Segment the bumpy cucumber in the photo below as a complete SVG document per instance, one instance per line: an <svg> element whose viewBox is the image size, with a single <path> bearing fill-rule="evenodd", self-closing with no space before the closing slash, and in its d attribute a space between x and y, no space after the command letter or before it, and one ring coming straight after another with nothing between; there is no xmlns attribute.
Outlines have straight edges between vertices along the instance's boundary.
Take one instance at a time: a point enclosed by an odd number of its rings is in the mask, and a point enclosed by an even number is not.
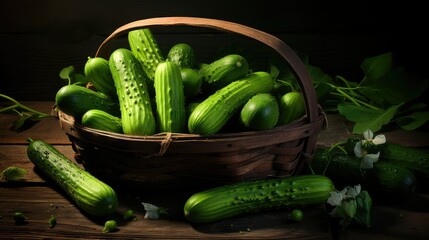
<svg viewBox="0 0 429 240"><path fill-rule="evenodd" d="M269 93L273 87L274 82L269 73L261 71L252 73L239 80L233 82L211 95L199 104L192 112L188 120L188 128L189 132L199 134L212 134L217 133L240 108L253 96L259 93Z"/></svg>
<svg viewBox="0 0 429 240"><path fill-rule="evenodd" d="M196 193L187 200L184 207L184 215L190 222L199 223L204 223L213 222L246 213L255 212L275 207L304 207L314 205L325 204L330 195L330 192L334 190L334 183L327 177L319 175L300 175L286 178L278 178L244 182L222 186L204 191Z"/></svg>
<svg viewBox="0 0 429 240"><path fill-rule="evenodd" d="M167 60L168 60L177 64L179 68L194 68L196 63L195 54L194 50L189 44L185 43L177 43L170 49L167 55Z"/></svg>
<svg viewBox="0 0 429 240"><path fill-rule="evenodd" d="M139 135L151 135L155 133L156 127L155 118L152 109L151 102L144 74L141 65L130 50L122 48L120 48L112 52L109 60L109 64L115 84L119 101L122 123L123 132L126 134Z"/></svg>
<svg viewBox="0 0 429 240"><path fill-rule="evenodd" d="M154 79L155 71L158 64L164 61L164 58L160 49L158 45L157 41L152 32L149 28L139 29L133 30L128 33L128 40L130 48L133 53L136 57L142 64L142 68L147 78L153 81Z"/></svg>
<svg viewBox="0 0 429 240"><path fill-rule="evenodd" d="M179 68L174 62L166 61L159 64L155 72L154 84L155 88L156 111L158 132L173 132L177 133L181 132L185 132L186 126L186 119L185 106L183 82Z"/></svg>
<svg viewBox="0 0 429 240"><path fill-rule="evenodd" d="M399 144L390 143L386 143L380 146L380 158L385 161L387 161L406 168L410 170L415 174L417 178L422 179L429 180L429 151L423 149L412 147L403 146Z"/></svg>
<svg viewBox="0 0 429 240"><path fill-rule="evenodd" d="M116 210L118 206L118 200L115 191L108 185L95 177L88 172L78 166L51 145L44 141L28 139L29 144L27 150L27 154L29 158L39 170L62 189L81 210L91 215L98 216L107 216L113 214Z"/></svg>

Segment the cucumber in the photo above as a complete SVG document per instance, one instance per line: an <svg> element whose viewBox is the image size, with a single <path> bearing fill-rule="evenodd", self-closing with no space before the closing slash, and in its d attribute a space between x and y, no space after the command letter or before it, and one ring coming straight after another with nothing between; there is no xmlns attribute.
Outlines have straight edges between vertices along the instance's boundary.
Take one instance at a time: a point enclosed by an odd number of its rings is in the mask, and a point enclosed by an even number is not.
<svg viewBox="0 0 429 240"><path fill-rule="evenodd" d="M214 134L218 132L236 112L240 110L247 101L253 96L259 93L268 93L273 88L274 82L269 73L261 71L249 74L240 80L234 81L211 95L200 103L192 112L188 120L188 129L190 133L201 134Z"/></svg>
<svg viewBox="0 0 429 240"><path fill-rule="evenodd" d="M379 146L380 152L380 159L384 161L392 163L403 167L408 169L414 173L418 179L421 179L425 181L429 180L429 151L423 149L412 147L403 146L399 144L390 143L386 143Z"/></svg>
<svg viewBox="0 0 429 240"><path fill-rule="evenodd" d="M112 98L107 95L100 92L95 91L82 86L74 85L65 85L59 89L55 97L55 101L57 108L68 115L72 116L76 118L76 120L80 121L82 116L89 110L93 109L97 109L102 110L106 112L115 116L120 116L120 108L118 102Z"/></svg>
<svg viewBox="0 0 429 240"><path fill-rule="evenodd" d="M404 146L399 144L387 142L383 144L370 146L369 152L374 153L380 152L380 156L379 161L389 162L402 167L406 168L414 173L417 178L422 180L422 182L426 182L429 178L429 150L421 148ZM348 137L346 144L346 149L349 154L354 154L354 147L357 142L361 140L360 138L356 137Z"/></svg>
<svg viewBox="0 0 429 240"><path fill-rule="evenodd" d="M285 125L290 123L296 120L305 115L305 102L304 97L302 93L297 91L292 91L285 94L280 98L279 103L280 114L278 122L278 125Z"/></svg>
<svg viewBox="0 0 429 240"><path fill-rule="evenodd" d="M194 223L206 223L213 222L239 215L247 213L254 213L266 209L277 207L304 207L322 204L325 204L330 195L330 192L334 190L334 184L328 177L320 175L301 175L291 177L266 179L262 180L241 182L239 183L221 186L196 193L189 197L184 206L184 214L187 220Z"/></svg>
<svg viewBox="0 0 429 240"><path fill-rule="evenodd" d="M243 77L249 73L249 65L247 61L243 56L236 54L229 54L208 64L203 65L200 69L200 73L202 77L203 81L203 89L208 92L214 92L219 89L224 87L230 83Z"/></svg>
<svg viewBox="0 0 429 240"><path fill-rule="evenodd" d="M88 127L101 130L118 133L123 133L122 128L122 122L120 118L112 115L108 113L101 110L95 109L94 109L87 111L82 117L82 125Z"/></svg>
<svg viewBox="0 0 429 240"><path fill-rule="evenodd" d="M177 43L170 49L167 55L167 60L173 62L178 65L179 69L186 68L194 68L196 63L195 54L194 50L189 44L185 43Z"/></svg>
<svg viewBox="0 0 429 240"><path fill-rule="evenodd" d="M80 209L89 214L95 216L108 216L112 214L117 210L118 204L118 200L116 192L108 185L95 177L88 172L78 166L55 148L46 142L41 140L33 140L29 138L26 140L30 143L27 148L27 153L28 157L38 170L39 170L64 191L67 195Z"/></svg>
<svg viewBox="0 0 429 240"><path fill-rule="evenodd" d="M89 81L93 84L96 90L114 98L117 98L115 85L112 76L109 66L109 61L103 58L99 57L95 57L93 58L89 57L84 67L84 71L85 75Z"/></svg>
<svg viewBox="0 0 429 240"><path fill-rule="evenodd" d="M166 61L159 64L155 72L154 84L155 88L156 111L158 131L161 132L166 132L181 133L185 132L186 126L186 119L185 106L183 82L179 67L173 62Z"/></svg>
<svg viewBox="0 0 429 240"><path fill-rule="evenodd" d="M123 48L119 48L111 53L109 60L109 64L117 91L121 114L123 132L126 134L137 135L153 135L156 130L156 124L149 93L146 82L146 78L139 62L130 50Z"/></svg>
<svg viewBox="0 0 429 240"><path fill-rule="evenodd" d="M240 121L247 129L258 130L258 131L271 129L275 127L278 121L279 117L279 108L277 100L274 96L269 93L262 93L254 96L250 99L246 103L241 110L240 115Z"/></svg>
<svg viewBox="0 0 429 240"><path fill-rule="evenodd" d="M310 165L315 174L324 174L332 179L336 184L353 185L359 184L375 193L382 193L406 195L414 192L417 185L417 181L415 175L409 170L403 167L387 162L380 160L374 163L372 169L368 169L363 172L360 171L360 159L352 155L343 152L335 151L331 153L331 159L329 163L328 151L323 148L317 148L313 159ZM326 166L328 166L325 173L324 172Z"/></svg>
<svg viewBox="0 0 429 240"><path fill-rule="evenodd" d="M128 33L128 40L130 48L132 52L141 64L141 65L146 77L153 82L157 65L165 60L162 53L157 41L152 32L149 28L143 28L139 29L133 30Z"/></svg>
<svg viewBox="0 0 429 240"><path fill-rule="evenodd" d="M200 94L203 81L201 76L197 70L190 68L180 68L180 72L182 77L183 82L184 94L186 99L190 99L195 96L199 94Z"/></svg>

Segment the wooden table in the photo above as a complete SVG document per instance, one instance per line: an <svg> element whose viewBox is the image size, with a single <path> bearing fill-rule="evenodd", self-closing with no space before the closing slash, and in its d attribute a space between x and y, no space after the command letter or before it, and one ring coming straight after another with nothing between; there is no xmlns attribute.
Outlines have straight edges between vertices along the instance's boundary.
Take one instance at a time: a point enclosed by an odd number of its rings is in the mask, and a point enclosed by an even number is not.
<svg viewBox="0 0 429 240"><path fill-rule="evenodd" d="M332 224L323 205L305 209L303 222L297 223L290 221L287 210L267 211L262 213L238 217L210 224L198 225L191 224L184 219L182 211L184 203L191 192L190 190L152 191L118 189L120 206L116 214L107 218L94 218L83 213L55 186L36 171L26 155L27 138L42 139L53 145L70 159L74 160L74 153L66 134L61 130L58 120L54 118L43 120L24 132L17 133L9 129L17 116L13 114L0 114L0 171L9 166L18 166L29 170L23 181L15 183L0 181L0 239L39 239L44 238L67 239L77 238L92 239L105 239L116 238L139 239L143 238L156 239L324 239L423 239L429 236L429 194L425 192L418 192L415 198L405 202L375 202L373 209L373 228L367 229L353 225L344 230L339 229ZM320 134L318 145L328 146L338 140L348 136L350 127L339 115L328 116L329 127ZM387 132L388 139L414 146L426 146L428 133L405 133L401 131ZM162 219L154 220L144 219L144 209L140 202L146 202L167 208L170 214ZM53 102L24 102L24 104L49 114ZM118 231L110 233L102 233L104 222L114 218L118 223ZM19 210L29 219L25 225L15 225L12 215ZM133 221L123 221L122 214L129 209L133 210L137 218ZM53 228L48 227L48 221L51 215L57 216L57 225Z"/></svg>

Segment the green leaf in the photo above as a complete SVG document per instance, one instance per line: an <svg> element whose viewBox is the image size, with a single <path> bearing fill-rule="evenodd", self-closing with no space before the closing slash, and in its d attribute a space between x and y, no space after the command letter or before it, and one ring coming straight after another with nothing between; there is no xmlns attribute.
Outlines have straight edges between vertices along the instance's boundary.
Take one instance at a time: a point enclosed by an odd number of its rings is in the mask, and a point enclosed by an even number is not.
<svg viewBox="0 0 429 240"><path fill-rule="evenodd" d="M84 75L76 73L77 74L72 74L71 77L71 82L74 83L78 83L80 85L84 85L88 83L88 79Z"/></svg>
<svg viewBox="0 0 429 240"><path fill-rule="evenodd" d="M384 111L379 114L374 116L370 119L366 121L362 121L356 122L353 128L353 133L358 134L362 134L365 130L369 129L373 132L377 132L385 125L391 122L401 104L397 105L395 105L390 107Z"/></svg>
<svg viewBox="0 0 429 240"><path fill-rule="evenodd" d="M75 71L74 66L70 66L66 67L61 70L59 75L61 79L68 80L72 79L71 78L71 76L74 72Z"/></svg>
<svg viewBox="0 0 429 240"><path fill-rule="evenodd" d="M368 192L364 190L360 192L360 194L356 197L357 209L355 217L354 215L354 220L359 224L366 227L370 227L371 225L371 216L372 200Z"/></svg>
<svg viewBox="0 0 429 240"><path fill-rule="evenodd" d="M268 66L270 67L270 74L273 79L276 80L280 72L278 68L274 65L272 65Z"/></svg>
<svg viewBox="0 0 429 240"><path fill-rule="evenodd" d="M318 67L312 66L313 65L308 65L307 67L307 71L308 71L314 83L329 83L334 84L334 81L332 77L325 73Z"/></svg>
<svg viewBox="0 0 429 240"><path fill-rule="evenodd" d="M393 66L393 59L391 51L383 54L367 58L365 58L360 67L363 71L365 75L365 78L369 80L374 80L379 78L383 76L388 72L392 70Z"/></svg>
<svg viewBox="0 0 429 240"><path fill-rule="evenodd" d="M426 89L428 84L426 79L416 77L411 75L407 75L404 69L401 66L400 68L396 68L388 72L384 75L378 78L371 81L365 81L361 84L361 88L357 91L370 99L379 105L377 106L384 107L410 101L420 96Z"/></svg>
<svg viewBox="0 0 429 240"><path fill-rule="evenodd" d="M27 174L28 170L23 168L12 166L11 166L7 168L0 173L0 178L5 180L6 181L18 181L20 180Z"/></svg>
<svg viewBox="0 0 429 240"><path fill-rule="evenodd" d="M384 110L380 109L379 110L360 106L358 106L348 103L342 103L338 105L338 112L348 120L354 122L366 122L371 120L378 116L384 112Z"/></svg>
<svg viewBox="0 0 429 240"><path fill-rule="evenodd" d="M396 122L398 126L405 130L412 131L417 129L429 121L429 111L425 111L427 112L415 112L411 114L408 116L402 117L397 119Z"/></svg>
<svg viewBox="0 0 429 240"><path fill-rule="evenodd" d="M35 113L33 114L29 114L23 113L25 114L20 115L14 123L13 127L12 129L17 132L21 132L30 128L36 124L40 119L41 118L39 114Z"/></svg>

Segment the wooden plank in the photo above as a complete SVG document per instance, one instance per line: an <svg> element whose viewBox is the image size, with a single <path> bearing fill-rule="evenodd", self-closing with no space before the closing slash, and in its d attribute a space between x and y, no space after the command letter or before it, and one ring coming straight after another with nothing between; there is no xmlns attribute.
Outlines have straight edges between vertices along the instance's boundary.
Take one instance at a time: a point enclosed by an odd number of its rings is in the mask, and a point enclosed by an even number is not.
<svg viewBox="0 0 429 240"><path fill-rule="evenodd" d="M0 145L0 171L2 171L8 167L13 166L23 168L29 171L27 173L22 180L27 183L38 183L45 182L45 180L39 176L39 175L35 170L34 165L29 159L27 155L27 146L23 145ZM74 152L71 145L53 145L68 158L76 163L74 159ZM0 183L5 181L2 179L0 179Z"/></svg>
<svg viewBox="0 0 429 240"><path fill-rule="evenodd" d="M52 144L71 144L66 134L62 130L59 123L58 119L54 117L41 120L29 129L22 132L17 133L11 129L18 115L14 113L8 114L0 114L0 144L27 144L26 140L28 137L36 139L42 139ZM38 111L48 114L50 114L55 102L52 101L22 101L21 103ZM12 103L9 102L0 102L0 107L3 106L3 107L8 106Z"/></svg>
<svg viewBox="0 0 429 240"><path fill-rule="evenodd" d="M223 239L282 239L286 236L290 239L329 239L329 228L327 224L325 209L321 206L304 209L304 220L298 224L288 219L288 210L266 211L262 213L237 217L210 224L191 224L184 219L183 212L183 206L189 193L185 192L180 193L176 192L165 193L155 192L151 194L120 194L120 205L117 212L111 216L94 218L79 211L58 189L47 186L6 186L2 184L0 190L0 230L3 238L66 238L80 237L85 239L100 238L106 239L113 238L189 239L206 239L210 238ZM167 208L169 213L168 217L156 220L150 220L144 219L144 210L141 201L150 203ZM119 231L107 234L102 233L104 222L110 219L117 220ZM21 211L29 218L27 225L15 225L12 216L15 211ZM137 221L123 221L123 213L129 209L133 210L137 217ZM51 229L48 225L48 220L51 215L57 216L57 226Z"/></svg>

